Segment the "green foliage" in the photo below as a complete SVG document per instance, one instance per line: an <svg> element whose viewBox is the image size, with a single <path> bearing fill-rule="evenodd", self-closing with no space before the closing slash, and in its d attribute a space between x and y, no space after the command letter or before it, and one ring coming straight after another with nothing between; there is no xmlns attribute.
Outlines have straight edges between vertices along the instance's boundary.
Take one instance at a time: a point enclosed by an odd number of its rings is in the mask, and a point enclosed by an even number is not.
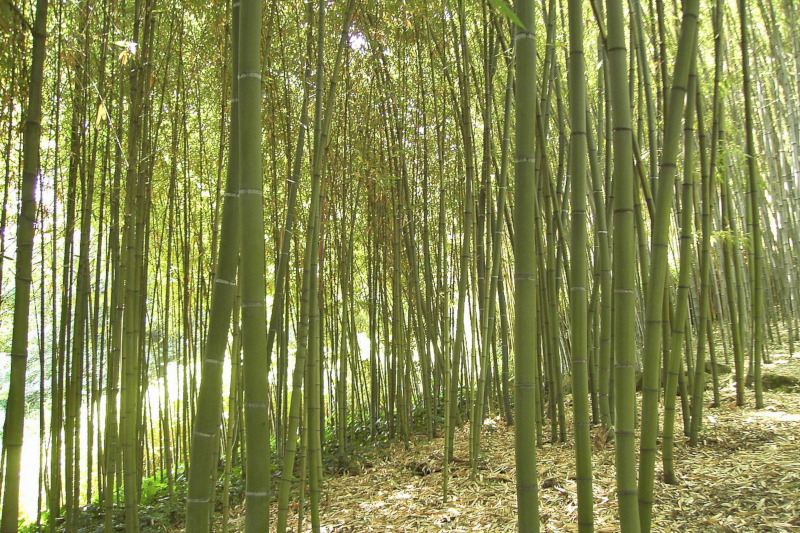
<svg viewBox="0 0 800 533"><path fill-rule="evenodd" d="M184 503L186 495L186 478L182 470L175 474L174 480L175 494L171 500L169 495L166 474L158 471L155 476L142 478L140 508L139 514L142 533L159 533L173 529L184 522L185 514ZM97 495L92 503L82 507L77 521L78 533L90 533L102 531L106 510L101 495ZM20 524L20 533L39 533L49 530L50 515L48 511L43 511L40 523ZM115 505L112 511L114 515L114 523L121 526L124 522L124 508L120 501L120 505ZM64 531L63 521L59 517L55 531ZM234 496L233 501L240 501L242 497L238 499ZM124 493L120 496L124 502ZM232 490L231 494L235 495L236 491Z"/></svg>
<svg viewBox="0 0 800 533"><path fill-rule="evenodd" d="M489 0L490 4L498 10L498 11L509 19L520 28L524 30L527 29L512 8L503 0Z"/></svg>
<svg viewBox="0 0 800 533"><path fill-rule="evenodd" d="M150 477L142 479L141 496L141 503L144 505L151 505L168 491L168 486L166 480L160 475L158 476Z"/></svg>
<svg viewBox="0 0 800 533"><path fill-rule="evenodd" d="M50 515L49 511L45 510L42 513L40 524L32 523L24 523L20 521L19 529L19 533L39 533L45 531L50 519Z"/></svg>

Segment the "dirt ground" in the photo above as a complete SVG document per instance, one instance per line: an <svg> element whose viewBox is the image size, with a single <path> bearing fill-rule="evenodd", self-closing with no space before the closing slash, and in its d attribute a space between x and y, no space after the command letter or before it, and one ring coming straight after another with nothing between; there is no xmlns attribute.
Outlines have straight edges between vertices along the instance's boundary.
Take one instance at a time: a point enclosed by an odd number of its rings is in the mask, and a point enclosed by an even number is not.
<svg viewBox="0 0 800 533"><path fill-rule="evenodd" d="M747 407L736 408L734 385L725 377L720 408L706 408L700 446L691 449L683 435L676 437L675 468L680 484L668 485L661 480L660 453L657 459L653 532L800 532L800 392L797 387L765 392L765 409L755 410L752 390L747 389ZM513 428L506 427L499 419L486 425L482 438L483 456L477 479L470 479L468 456L469 427L457 429L455 458L451 471L449 502L442 503L442 438L413 440L407 450L400 444L375 451L375 459L365 462L363 470L355 475L327 475L323 491L322 528L323 533L449 531L516 531L516 506ZM577 531L577 507L573 449L570 444L545 444L537 450L542 531L555 532ZM597 433L593 455L595 532L618 532L612 443L604 444ZM763 372L800 378L800 358L777 354ZM243 524L242 508L232 516L231 529L235 531ZM289 526L296 528L296 515Z"/></svg>

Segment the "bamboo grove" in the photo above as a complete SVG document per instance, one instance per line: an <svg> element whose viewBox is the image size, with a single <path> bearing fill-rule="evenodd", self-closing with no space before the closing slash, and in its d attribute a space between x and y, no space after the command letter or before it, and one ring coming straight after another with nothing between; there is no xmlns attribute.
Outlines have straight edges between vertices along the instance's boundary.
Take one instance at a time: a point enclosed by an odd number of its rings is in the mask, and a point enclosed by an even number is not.
<svg viewBox="0 0 800 533"><path fill-rule="evenodd" d="M797 242L800 194L800 7L792 0L652 0L326 1L73 0L2 0L0 7L0 142L4 177L0 221L0 344L6 353L2 472L2 532L33 522L37 530L76 532L88 505L104 514L104 531L138 532L150 482L165 484L174 506L185 509L187 532L227 530L233 488L242 478L247 532L285 531L292 512L320 532L325 475L374 442L444 435L442 500L446 502L456 426L470 424L470 471L481 468L483 421L496 415L515 426L519 531L539 531L536 447L545 442L567 442L574 446L580 532L593 532L591 434L615 448L619 518L623 533L649 531L657 457L667 483L677 481L672 443L680 430L699 445L704 405L719 403L719 368L733 368L738 405L763 406L760 369L772 345L787 344L793 353L800 326Z"/></svg>

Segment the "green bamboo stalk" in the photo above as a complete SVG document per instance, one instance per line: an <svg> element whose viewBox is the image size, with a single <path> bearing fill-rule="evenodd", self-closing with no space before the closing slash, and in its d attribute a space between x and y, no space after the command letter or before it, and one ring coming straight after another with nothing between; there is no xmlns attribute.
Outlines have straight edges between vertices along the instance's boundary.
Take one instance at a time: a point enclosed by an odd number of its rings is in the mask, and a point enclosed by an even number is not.
<svg viewBox="0 0 800 533"><path fill-rule="evenodd" d="M216 468L214 457L218 446L222 407L222 372L236 289L236 272L239 260L240 223L239 216L239 98L238 85L239 63L239 31L232 31L231 118L229 133L229 153L225 194L223 198L221 234L209 319L210 323L207 335L196 412L191 440L189 478L186 502L186 532L206 533L209 529L214 507ZM231 11L231 28L239 28L240 12L240 1L234 1ZM226 469L230 459L229 454L226 458Z"/></svg>
<svg viewBox="0 0 800 533"><path fill-rule="evenodd" d="M690 432L690 445L696 445L699 437L699 432L702 422L703 400L703 392L705 385L705 354L706 338L710 329L710 288L709 284L710 274L710 243L711 231L710 208L712 180L706 175L702 184L703 209L702 222L702 237L700 255L700 285L699 320L695 369L694 389L692 395L692 414ZM689 159L690 149L687 145L686 154ZM696 94L693 100L700 104ZM715 366L712 360L712 372L715 372ZM713 350L713 344L709 343L709 348Z"/></svg>
<svg viewBox="0 0 800 533"><path fill-rule="evenodd" d="M471 249L473 237L474 201L473 195L474 167L472 140L472 124L470 118L470 105L468 75L465 71L466 58L458 58L459 50L463 56L467 45L464 6L464 0L459 1L459 10L462 27L459 36L459 45L456 49L456 63L458 74L459 98L452 91L454 107L457 111L462 140L464 145L465 190L463 214L461 225L462 233L457 291L459 296L455 318L456 324L456 334L453 346L449 394L450 398L450 419L445 437L445 449L444 460L449 461L453 458L454 438L454 431L458 421L458 386L462 371L462 361L465 349L465 332L466 297L469 290L469 278L472 264Z"/></svg>
<svg viewBox="0 0 800 533"><path fill-rule="evenodd" d="M515 156L516 178L514 213L515 253L514 296L515 307L514 338L516 367L515 390L516 394L515 415L516 426L515 451L517 470L518 530L522 533L538 533L540 528L538 505L538 487L536 465L536 415L537 405L535 384L537 368L537 300L538 286L535 217L538 209L536 196L537 192L535 128L537 91L536 72L536 51L534 2L530 0L516 0L516 13L521 22L514 36L517 62L515 76L516 98L516 152Z"/></svg>
<svg viewBox="0 0 800 533"><path fill-rule="evenodd" d="M578 526L581 533L593 532L592 453L590 427L588 361L588 308L587 287L588 281L587 266L588 262L587 245L587 160L588 148L586 136L586 90L583 33L583 2L579 0L570 0L568 6L570 50L568 76L571 131L569 153L569 172L571 180L571 202L570 254L571 264L569 293L570 299L570 343L572 354L572 394L573 398L576 481L578 488Z"/></svg>
<svg viewBox="0 0 800 533"><path fill-rule="evenodd" d="M149 208L149 199L145 194L146 186L141 155L142 145L142 122L147 100L145 93L149 91L144 80L149 79L145 74L148 57L151 29L151 3L147 0L136 0L134 8L134 40L142 43L138 56L129 68L130 100L128 111L128 137L127 156L128 164L125 179L125 223L123 227L120 296L123 303L122 322L120 408L120 440L122 455L122 475L125 509L125 528L128 533L139 533L139 506L141 471L141 452L140 427L142 360L142 334L143 258L144 234L142 230L144 219Z"/></svg>
<svg viewBox="0 0 800 533"><path fill-rule="evenodd" d="M309 223L306 229L306 243L301 294L297 349L292 379L292 391L289 409L289 416L282 462L281 477L279 482L277 532L285 532L288 518L288 502L297 451L297 430L300 425L301 405L304 378L307 389L312 386L306 372L307 360L313 347L311 341L312 313L318 313L315 307L317 298L314 293L316 284L317 257L319 242L319 216L323 162L320 149L327 145L333 108L332 104L342 55L344 37L341 38L331 79L331 86L327 96L326 112L324 118L322 111L323 81L322 55L323 51L324 9L319 8L317 28L317 70L315 104L311 204L309 208ZM342 36L346 36L355 7L355 1L351 0L347 6L343 22ZM310 58L311 36L309 32L308 41ZM295 161L298 166L300 161L297 152Z"/></svg>
<svg viewBox="0 0 800 533"><path fill-rule="evenodd" d="M256 0L244 0L241 5L239 32L239 120L240 194L241 253L240 282L242 286L242 334L246 437L245 446L247 453L245 497L246 514L245 529L247 533L263 532L268 530L271 477L270 472L270 430L268 418L266 339L266 290L264 280L266 270L264 247L264 223L261 130L262 90L261 85L261 33L262 3Z"/></svg>
<svg viewBox="0 0 800 533"><path fill-rule="evenodd" d="M664 289L666 279L669 242L670 217L673 205L677 155L680 147L681 125L685 103L690 70L696 50L699 4L698 0L689 0L683 4L683 14L665 122L664 140L659 170L658 189L655 199L655 212L652 220L650 282L645 299L645 336L643 352L642 405L642 428L640 448L639 483L639 498L641 533L649 533L653 501L654 472L658 426L658 417L660 354L662 335L661 329Z"/></svg>
<svg viewBox="0 0 800 533"><path fill-rule="evenodd" d="M503 235L502 217L505 210L505 195L507 175L507 162L504 158L499 179L497 205L497 216L493 216L493 209L489 208L490 229L493 233L491 243L490 257L485 259L485 270L490 276L489 285L485 292L481 317L481 347L476 402L473 409L471 429L471 452L470 456L471 476L475 476L477 472L477 463L480 452L480 440L483 424L486 399L487 377L489 371L490 353L492 345L491 340L496 328L495 322L497 302L496 296L500 272ZM486 102L484 114L487 120L491 114L491 80L494 68L494 59L487 74L485 96ZM484 131L484 162L483 167L484 181L488 182L489 153L488 146L491 141L491 133ZM487 182L483 187L484 202L491 205L491 191ZM507 94L504 129L508 128L508 118L510 114L510 98ZM507 151L504 146L504 153L507 160ZM508 80L509 86L512 80L509 76ZM489 120L485 128L489 129Z"/></svg>
<svg viewBox="0 0 800 533"><path fill-rule="evenodd" d="M507 74L503 124L503 132L501 154L501 165L500 180L498 186L498 206L502 205L503 209L498 208L495 231L497 239L502 239L503 218L506 208L505 196L507 196L508 164L510 148L511 110L513 102L513 92L514 72L513 68L509 68ZM501 274L497 283L497 288L499 303L502 361L501 390L504 417L508 425L513 425L514 421L509 388L509 320L505 293L504 280L505 276L501 271L502 265L497 265L498 270ZM499 203L502 197L502 204Z"/></svg>
<svg viewBox="0 0 800 533"><path fill-rule="evenodd" d="M695 87L697 75L693 72L690 76L688 86L689 92L684 121L684 173L682 185L680 252L679 278L669 355L665 363L668 369L665 390L665 398L662 455L664 467L664 478L667 483L675 484L673 451L675 406L679 372L681 372L681 349L684 339L684 328L688 325L689 287L692 268L693 250L692 220L694 203L693 198L694 176L692 143L694 104L696 93ZM704 338L698 338L698 347L703 344ZM702 374L699 380L702 386L704 380Z"/></svg>
<svg viewBox="0 0 800 533"><path fill-rule="evenodd" d="M749 230L752 250L751 257L753 284L751 307L753 330L751 361L754 368L754 381L756 408L761 410L764 406L761 376L761 364L763 344L763 251L762 235L760 216L761 178L758 172L755 148L753 109L751 88L749 37L748 13L746 0L738 0L741 31L741 44L746 143L745 152L748 180L748 198L751 214Z"/></svg>
<svg viewBox="0 0 800 533"><path fill-rule="evenodd" d="M599 341L599 350L597 378L597 390L601 424L606 431L610 431L613 424L612 420L610 387L611 383L612 325L612 302L613 296L612 289L610 248L606 213L606 207L603 184L597 159L597 151L591 127L586 127L586 135L592 191L594 201L593 224L595 230L596 254L595 259L599 276L600 296ZM586 124L591 124L591 120L587 110Z"/></svg>
<svg viewBox="0 0 800 533"><path fill-rule="evenodd" d="M6 466L4 474L2 516L0 520L0 530L4 533L16 533L18 529L19 507L19 486L25 412L25 379L28 351L28 330L32 268L33 237L35 233L36 207L35 195L40 167L39 152L42 93L48 4L48 0L37 0L33 32L33 44L28 97L28 104L23 141L23 173L20 209L17 224L17 240L14 313L11 350L12 358L6 419L3 437L3 448L6 452Z"/></svg>
<svg viewBox="0 0 800 533"><path fill-rule="evenodd" d="M633 145L630 104L627 77L627 57L622 5L621 0L609 0L607 4L608 34L607 42L613 139L614 166L612 179L613 197L614 348L615 370L614 375L615 433L615 461L620 522L622 533L640 533L639 510L637 503L636 466L634 433L636 412L635 405L635 324L636 320L634 212Z"/></svg>

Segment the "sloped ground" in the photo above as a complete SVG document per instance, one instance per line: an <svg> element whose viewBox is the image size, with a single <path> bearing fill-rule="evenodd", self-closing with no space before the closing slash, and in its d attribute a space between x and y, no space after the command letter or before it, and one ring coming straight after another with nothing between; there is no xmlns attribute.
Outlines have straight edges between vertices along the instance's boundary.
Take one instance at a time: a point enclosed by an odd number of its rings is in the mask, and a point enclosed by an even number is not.
<svg viewBox="0 0 800 533"><path fill-rule="evenodd" d="M797 391L765 392L765 409L736 408L733 387L724 389L720 408L706 408L701 446L690 448L682 437L676 439L676 472L680 485L666 485L658 478L656 485L653 532L800 532L800 395ZM468 462L468 427L456 431L456 462L452 463L449 502L442 503L442 439L413 441L407 451L400 444L386 449L358 475L326 476L322 515L324 533L447 531L516 531L516 509L513 431L497 420L485 428L482 441L484 455L477 480L470 479ZM540 488L540 511L543 531L560 532L578 530L572 446L545 444L537 450ZM596 432L593 456L596 532L618 532L612 443L604 446L602 436ZM777 356L763 370L789 376L800 377L800 359L784 356ZM231 530L237 530L244 524L242 515L232 517ZM748 390L747 403L753 405L752 390Z"/></svg>

